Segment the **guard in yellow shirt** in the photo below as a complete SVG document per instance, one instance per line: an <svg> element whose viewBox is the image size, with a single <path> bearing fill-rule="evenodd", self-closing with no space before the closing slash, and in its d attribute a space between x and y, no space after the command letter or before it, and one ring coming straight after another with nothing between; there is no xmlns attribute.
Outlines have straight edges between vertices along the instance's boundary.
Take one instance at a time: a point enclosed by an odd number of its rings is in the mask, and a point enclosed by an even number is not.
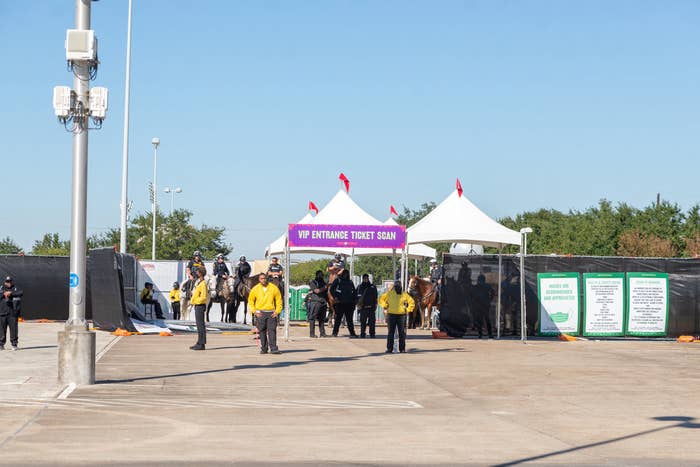
<svg viewBox="0 0 700 467"><path fill-rule="evenodd" d="M276 333L278 322L278 317L282 310L282 297L278 288L273 284L268 282L266 274L262 273L259 276L259 283L252 288L249 294L248 305L252 313L255 313L261 346L260 354L268 354L268 345L269 349L272 354L280 354L276 340Z"/></svg>
<svg viewBox="0 0 700 467"><path fill-rule="evenodd" d="M393 288L380 296L378 300L379 305L383 308L388 328L387 343L387 348L386 353L392 353L394 345L394 334L398 329L399 339L399 351L402 353L406 352L405 337L406 339L406 315L412 312L415 306L413 298L407 293L402 291L402 286L400 281L395 281Z"/></svg>
<svg viewBox="0 0 700 467"><path fill-rule="evenodd" d="M205 273L205 268L195 268L196 280L190 303L194 305L195 313L195 318L198 335L198 339L195 345L189 348L193 350L205 350L206 338L205 313L208 300L208 292L207 285L204 279Z"/></svg>
<svg viewBox="0 0 700 467"><path fill-rule="evenodd" d="M180 291L178 282L174 282L169 297L173 316L173 320L180 320Z"/></svg>

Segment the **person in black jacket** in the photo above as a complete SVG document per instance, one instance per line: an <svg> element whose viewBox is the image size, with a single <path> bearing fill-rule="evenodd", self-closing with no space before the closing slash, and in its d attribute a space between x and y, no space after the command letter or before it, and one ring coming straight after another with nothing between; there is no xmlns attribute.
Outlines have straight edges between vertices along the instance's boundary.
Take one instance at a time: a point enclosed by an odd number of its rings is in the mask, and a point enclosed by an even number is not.
<svg viewBox="0 0 700 467"><path fill-rule="evenodd" d="M20 299L23 294L22 290L15 286L11 276L7 276L2 286L0 286L0 350L4 350L4 346L6 342L6 333L8 326L10 330L10 338L12 350L18 350L18 321L20 309Z"/></svg>
<svg viewBox="0 0 700 467"><path fill-rule="evenodd" d="M315 329L315 323L318 322L320 337L326 337L324 324L327 311L327 285L324 279L323 272L317 269L314 279L309 282L309 292L306 297L307 307L307 318L309 322L309 334L311 338L316 338Z"/></svg>
<svg viewBox="0 0 700 467"><path fill-rule="evenodd" d="M235 274L234 286L234 290L237 292L240 283L244 283L250 275L252 270L251 266L247 261L245 256L241 256L238 263L235 268L234 274Z"/></svg>
<svg viewBox="0 0 700 467"><path fill-rule="evenodd" d="M378 294L376 286L370 282L368 273L362 276L362 282L357 289L357 307L359 312L361 328L360 338L366 338L366 329L369 324L369 336L374 339L375 335L376 311Z"/></svg>
<svg viewBox="0 0 700 467"><path fill-rule="evenodd" d="M335 300L334 306L335 312L335 316L333 330L333 336L337 337L343 316L345 316L350 337L354 338L358 337L354 330L353 313L355 308L356 294L356 289L349 275L349 271L343 270L339 277L331 284L331 292Z"/></svg>
<svg viewBox="0 0 700 467"><path fill-rule="evenodd" d="M443 267L439 265L436 259L431 259L429 273L430 281L437 293L436 301L436 305L439 309L442 303L444 292L443 294L444 272Z"/></svg>
<svg viewBox="0 0 700 467"><path fill-rule="evenodd" d="M486 283L485 275L480 274L477 279L477 284L471 288L472 302L474 309L474 314L475 324L477 328L479 338L483 338L483 325L486 324L488 334L489 338L493 338L492 325L490 318L490 305L495 295L495 294L491 286Z"/></svg>

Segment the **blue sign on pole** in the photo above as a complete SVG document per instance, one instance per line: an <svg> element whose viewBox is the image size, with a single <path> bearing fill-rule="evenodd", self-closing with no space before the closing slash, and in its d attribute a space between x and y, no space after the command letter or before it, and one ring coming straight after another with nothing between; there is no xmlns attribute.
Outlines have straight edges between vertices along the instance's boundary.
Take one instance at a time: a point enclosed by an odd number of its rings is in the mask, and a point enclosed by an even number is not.
<svg viewBox="0 0 700 467"><path fill-rule="evenodd" d="M71 273L69 277L69 284L70 288L74 288L78 286L79 282L79 276L75 273Z"/></svg>

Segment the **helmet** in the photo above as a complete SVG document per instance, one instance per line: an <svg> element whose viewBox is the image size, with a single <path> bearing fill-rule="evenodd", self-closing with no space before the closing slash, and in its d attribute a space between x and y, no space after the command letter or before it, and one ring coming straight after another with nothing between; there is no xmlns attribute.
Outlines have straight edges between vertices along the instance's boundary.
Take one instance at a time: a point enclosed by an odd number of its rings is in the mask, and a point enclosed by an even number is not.
<svg viewBox="0 0 700 467"><path fill-rule="evenodd" d="M221 253L219 253L216 257L216 259L220 259L219 258L223 259L224 257L225 256Z"/></svg>
<svg viewBox="0 0 700 467"><path fill-rule="evenodd" d="M340 259L342 257L341 253L337 252L337 254L336 252L334 256L336 259Z"/></svg>
<svg viewBox="0 0 700 467"><path fill-rule="evenodd" d="M271 260L274 261L278 261L278 258L276 257L272 257Z"/></svg>
<svg viewBox="0 0 700 467"><path fill-rule="evenodd" d="M174 288L179 288L179 283L176 281L175 281L172 286Z"/></svg>
<svg viewBox="0 0 700 467"><path fill-rule="evenodd" d="M199 250L195 250L193 254L193 256L197 256L201 257L202 255L200 251Z"/></svg>
<svg viewBox="0 0 700 467"><path fill-rule="evenodd" d="M246 261L246 257L245 256L241 256L239 259L239 261Z"/></svg>
<svg viewBox="0 0 700 467"><path fill-rule="evenodd" d="M432 264L436 264L437 262L437 260L433 258L433 259L430 260L431 265Z"/></svg>

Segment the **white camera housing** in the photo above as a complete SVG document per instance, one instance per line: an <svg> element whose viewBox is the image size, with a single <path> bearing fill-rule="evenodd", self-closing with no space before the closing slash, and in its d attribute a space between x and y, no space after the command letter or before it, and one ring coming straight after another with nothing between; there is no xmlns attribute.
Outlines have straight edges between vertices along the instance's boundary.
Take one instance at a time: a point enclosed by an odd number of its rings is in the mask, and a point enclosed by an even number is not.
<svg viewBox="0 0 700 467"><path fill-rule="evenodd" d="M72 105L72 96L71 89L66 86L55 86L53 93L53 104L55 115L60 118L67 118L70 116Z"/></svg>
<svg viewBox="0 0 700 467"><path fill-rule="evenodd" d="M95 87L89 90L89 108L91 117L102 120L106 117L106 113L108 109L108 89L103 87Z"/></svg>
<svg viewBox="0 0 700 467"><path fill-rule="evenodd" d="M97 40L93 30L84 30L68 29L66 35L65 47L66 49L66 59L69 61L92 61L96 60L97 54Z"/></svg>

